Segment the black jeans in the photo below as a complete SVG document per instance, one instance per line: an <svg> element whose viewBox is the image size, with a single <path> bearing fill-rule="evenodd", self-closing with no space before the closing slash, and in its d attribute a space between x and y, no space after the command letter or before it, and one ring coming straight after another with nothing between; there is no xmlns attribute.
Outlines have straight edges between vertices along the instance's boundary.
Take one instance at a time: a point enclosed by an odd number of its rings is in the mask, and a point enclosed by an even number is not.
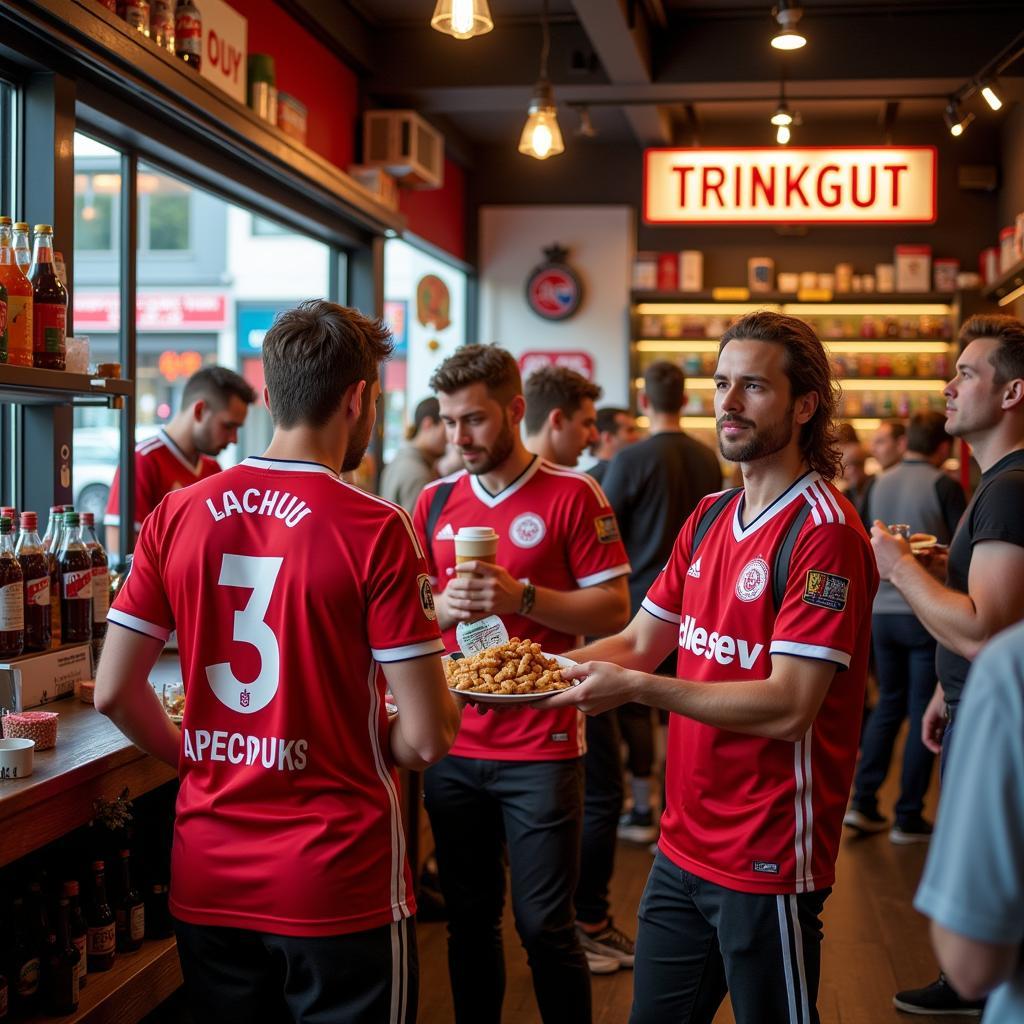
<svg viewBox="0 0 1024 1024"><path fill-rule="evenodd" d="M517 931L526 951L542 1020L547 1024L590 1024L591 1004L589 971L576 934L573 895L577 883L583 807L583 766L580 758L563 761L521 762L472 759L450 755L425 772L425 801L434 835L440 882L449 915L448 959L457 1024L500 1024L505 978L502 936L506 853L511 879L512 904Z"/></svg>
<svg viewBox="0 0 1024 1024"><path fill-rule="evenodd" d="M634 703L625 703L616 710L620 730L627 749L626 764L632 776L643 779L652 775L655 756L654 727L651 708L646 705Z"/></svg>
<svg viewBox="0 0 1024 1024"><path fill-rule="evenodd" d="M197 1024L415 1024L418 998L418 958L413 919L406 920L367 931L327 937L293 937L229 928L195 925L176 920L175 927L189 1010Z"/></svg>
<svg viewBox="0 0 1024 1024"><path fill-rule="evenodd" d="M904 718L910 719L903 757L900 794L894 809L897 821L905 821L921 814L934 763L934 754L925 747L921 739L921 720L935 688L935 660L936 642L913 614L901 615L873 615L872 620L872 639L879 690L878 703L870 716L861 741L861 753L855 777L854 804L864 809L876 809L878 791L888 772L896 739Z"/></svg>
<svg viewBox="0 0 1024 1024"><path fill-rule="evenodd" d="M580 874L575 896L577 920L589 924L601 924L609 917L610 907L608 896L610 883L614 868L618 821L623 803L623 783L620 750L620 736L616 712L612 710L599 715L586 717L585 796Z"/></svg>
<svg viewBox="0 0 1024 1024"><path fill-rule="evenodd" d="M830 889L794 895L747 894L716 885L678 867L659 850L640 903L631 1024L710 1024L728 991L736 1024L819 1024L816 1001L820 970L821 912Z"/></svg>

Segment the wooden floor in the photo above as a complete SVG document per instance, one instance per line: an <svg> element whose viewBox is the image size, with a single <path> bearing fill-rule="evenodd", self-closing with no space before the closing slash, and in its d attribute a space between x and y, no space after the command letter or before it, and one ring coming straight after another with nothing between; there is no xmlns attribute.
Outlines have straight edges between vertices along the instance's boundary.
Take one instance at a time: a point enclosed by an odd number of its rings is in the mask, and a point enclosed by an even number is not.
<svg viewBox="0 0 1024 1024"><path fill-rule="evenodd" d="M822 1024L934 1023L959 1018L900 1015L890 1003L895 990L926 984L938 975L928 941L926 920L912 909L911 902L924 861L927 846L894 847L885 833L867 838L844 837L837 869L837 883L825 907L822 976L818 1004ZM421 923L418 927L421 975L420 1024L449 1024L454 1019L447 976L445 924ZM620 843L613 886L613 909L620 927L635 935L635 914L652 859L646 848ZM508 976L503 1024L540 1024L524 953L507 914L505 925L505 945ZM632 995L632 971L621 971L606 977L593 977L594 1024L626 1024ZM727 1002L716 1017L716 1024L732 1024L733 1016ZM886 785L881 802L883 809L892 807L891 783ZM932 793L925 815L932 819L936 795Z"/></svg>

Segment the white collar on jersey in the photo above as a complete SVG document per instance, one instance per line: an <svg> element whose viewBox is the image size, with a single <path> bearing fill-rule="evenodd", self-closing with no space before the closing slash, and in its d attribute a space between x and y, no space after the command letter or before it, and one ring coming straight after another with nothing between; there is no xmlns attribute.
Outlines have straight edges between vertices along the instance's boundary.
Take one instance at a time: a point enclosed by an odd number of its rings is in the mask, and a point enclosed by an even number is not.
<svg viewBox="0 0 1024 1024"><path fill-rule="evenodd" d="M494 508L513 495L529 482L538 471L543 461L539 456L534 456L532 461L519 477L496 495L491 495L484 487L476 475L470 475L470 483L475 496L485 505L489 508Z"/></svg>
<svg viewBox="0 0 1024 1024"><path fill-rule="evenodd" d="M736 541L746 540L766 523L785 510L789 504L801 496L812 506L812 510L820 508L821 512L815 516L815 523L822 517L828 521L845 521L845 517L817 471L809 471L798 479L778 497L751 522L745 527L741 526L740 513L744 497L742 492L735 504L733 516L733 534Z"/></svg>
<svg viewBox="0 0 1024 1024"><path fill-rule="evenodd" d="M315 462L300 460L270 459L260 456L250 456L243 460L240 465L255 469L285 472L322 473L338 480L338 474L325 465Z"/></svg>
<svg viewBox="0 0 1024 1024"><path fill-rule="evenodd" d="M199 476L202 465L202 454L198 455L194 464L190 462L180 448L166 432L164 429L159 429L157 436L160 441L178 461L194 475Z"/></svg>

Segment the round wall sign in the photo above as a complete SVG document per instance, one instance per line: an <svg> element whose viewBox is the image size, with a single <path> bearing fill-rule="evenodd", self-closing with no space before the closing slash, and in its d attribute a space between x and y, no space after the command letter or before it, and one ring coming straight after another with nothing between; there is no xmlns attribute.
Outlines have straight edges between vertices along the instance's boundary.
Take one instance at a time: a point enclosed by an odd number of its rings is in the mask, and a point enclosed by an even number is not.
<svg viewBox="0 0 1024 1024"><path fill-rule="evenodd" d="M558 245L544 250L549 260L533 269L527 280L526 295L529 306L536 314L547 320L558 321L568 319L578 310L582 297L582 283L573 269L564 262L568 251Z"/></svg>

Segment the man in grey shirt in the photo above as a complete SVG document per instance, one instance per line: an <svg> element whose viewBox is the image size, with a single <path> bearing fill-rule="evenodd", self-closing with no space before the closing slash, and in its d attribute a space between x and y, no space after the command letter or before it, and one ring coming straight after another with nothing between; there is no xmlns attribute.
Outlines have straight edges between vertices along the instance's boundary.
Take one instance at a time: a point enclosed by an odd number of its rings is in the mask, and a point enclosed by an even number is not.
<svg viewBox="0 0 1024 1024"><path fill-rule="evenodd" d="M939 962L957 991L970 1000L991 994L984 1015L985 1024L1019 1024L1024 1018L1024 786L1024 625L1018 623L995 638L972 664L959 717L957 742L950 759L935 836L914 906L932 919L932 940Z"/></svg>
<svg viewBox="0 0 1024 1024"><path fill-rule="evenodd" d="M381 496L403 507L411 514L420 493L427 484L438 478L435 462L445 453L447 445L445 427L440 418L438 398L429 396L417 405L407 443L400 448L391 462L386 465L381 475L379 492Z"/></svg>

